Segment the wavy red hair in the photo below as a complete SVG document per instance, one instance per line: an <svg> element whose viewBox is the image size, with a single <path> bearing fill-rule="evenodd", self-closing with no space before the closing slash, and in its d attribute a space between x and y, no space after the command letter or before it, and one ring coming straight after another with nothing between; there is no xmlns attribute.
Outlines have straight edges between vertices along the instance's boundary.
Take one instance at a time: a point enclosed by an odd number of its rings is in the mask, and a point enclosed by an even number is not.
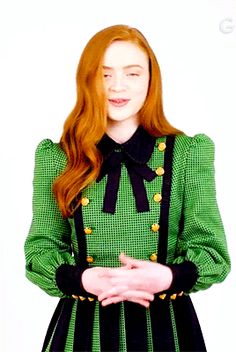
<svg viewBox="0 0 236 352"><path fill-rule="evenodd" d="M63 173L54 181L53 190L62 213L64 217L70 217L80 203L79 194L84 189L96 179L99 174L102 161L102 157L96 146L106 131L107 119L105 105L105 94L103 84L103 73L102 66L105 51L111 43L118 40L127 41L134 43L146 53L149 59L150 75L149 89L145 103L139 113L140 117L140 124L153 136L157 136L182 133L168 122L163 112L161 75L158 63L154 53L146 39L138 29L124 25L116 25L104 29L95 34L89 41L84 49L78 66L76 78L77 88L77 101L72 111L65 122L60 144L67 157L67 165Z"/></svg>

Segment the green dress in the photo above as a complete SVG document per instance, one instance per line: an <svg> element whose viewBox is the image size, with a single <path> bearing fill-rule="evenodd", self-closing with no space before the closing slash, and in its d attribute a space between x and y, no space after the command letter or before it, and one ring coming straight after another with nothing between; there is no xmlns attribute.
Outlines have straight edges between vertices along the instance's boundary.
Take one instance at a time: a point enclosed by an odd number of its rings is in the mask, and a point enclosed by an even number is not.
<svg viewBox="0 0 236 352"><path fill-rule="evenodd" d="M34 177L33 210L33 218L30 230L25 243L26 269L26 277L50 295L59 297L60 301L51 322L44 344L43 351L162 351L205 351L205 346L195 312L189 297L190 293L209 288L213 284L224 280L230 269L230 262L222 223L217 206L214 177L214 145L210 138L202 134L191 137L180 135L175 137L172 156L173 161L169 166L166 147L168 137L155 138L148 135L142 128L138 128L130 140L122 145L118 145L107 136L102 140L101 150L109 162L103 168L99 179L82 192L83 201L78 218L63 219L52 191L53 180L65 169L67 159L59 144L45 138L36 149ZM80 265L90 267L96 266L115 267L120 266L118 257L121 252L138 259L164 262L173 269L174 283L169 291L157 294L149 310L127 301L103 309L95 297L84 291L80 284ZM166 252L165 259L160 259L161 213L166 194L163 185L166 168L170 167L171 181L168 208L164 215L166 231L162 237L166 243ZM112 181L116 183L114 192L112 186Z"/></svg>

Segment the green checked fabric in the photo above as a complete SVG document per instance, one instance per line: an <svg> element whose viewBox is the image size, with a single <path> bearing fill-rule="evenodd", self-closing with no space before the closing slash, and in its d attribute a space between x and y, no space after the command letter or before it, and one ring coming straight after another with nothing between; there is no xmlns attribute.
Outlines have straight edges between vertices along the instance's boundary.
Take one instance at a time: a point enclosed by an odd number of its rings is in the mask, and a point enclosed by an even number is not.
<svg viewBox="0 0 236 352"><path fill-rule="evenodd" d="M230 262L222 223L217 205L214 177L214 144L207 135L200 134L193 137L182 135L176 136L174 150L173 169L169 218L168 253L167 264L179 264L189 261L196 265L198 272L198 279L192 288L186 294L209 288L213 284L224 280L230 269ZM144 181L149 203L150 211L144 212L137 212L133 192L126 167L122 165L120 182L115 214L106 213L102 212L103 200L108 176L103 177L99 183L94 182L83 193L83 197L89 198L89 203L82 208L84 227L92 228L92 233L86 235L87 249L87 255L92 257L94 261L89 266L97 266L116 267L120 265L118 257L121 252L138 259L149 260L153 253L157 253L158 262L158 232L152 232L152 225L158 222L160 215L160 202L154 201L154 195L162 193L162 176L156 176L152 182ZM62 172L66 165L66 157L59 145L45 138L37 147L35 159L33 205L33 218L30 230L25 243L26 269L26 277L50 295L62 298L67 297L58 287L56 281L56 270L63 264L76 265L76 261L79 251L73 219L63 219L55 199L52 193L52 184L56 177ZM156 139L156 145L147 166L154 170L164 166L164 151L158 149L159 143L167 141L165 137ZM75 318L78 301L74 300L67 337L65 351L69 352L73 351L75 323ZM93 351L100 352L99 302L96 303L93 326ZM120 317L120 351L126 351L126 341L124 311L123 304L121 304ZM169 306L172 322L172 326L175 343L175 351L180 351L177 327L172 301ZM148 351L153 351L152 330L149 311L147 309ZM49 342L47 351L51 351Z"/></svg>

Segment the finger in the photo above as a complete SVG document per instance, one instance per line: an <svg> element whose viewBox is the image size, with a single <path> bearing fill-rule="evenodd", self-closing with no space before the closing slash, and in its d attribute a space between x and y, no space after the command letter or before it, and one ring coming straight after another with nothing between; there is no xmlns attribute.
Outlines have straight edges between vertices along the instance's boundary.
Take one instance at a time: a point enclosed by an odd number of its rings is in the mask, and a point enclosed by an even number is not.
<svg viewBox="0 0 236 352"><path fill-rule="evenodd" d="M128 300L121 296L115 296L108 298L104 300L101 302L102 306L106 306L111 304L115 304L119 303L123 301L130 301L130 302L139 304L145 307L145 308L149 308L150 304L150 302L146 300L137 299L133 299L133 298Z"/></svg>
<svg viewBox="0 0 236 352"><path fill-rule="evenodd" d="M125 287L121 287L117 288L116 287L104 292L103 292L98 296L98 300L100 301L117 296L119 296L127 300L140 300L153 301L154 299L154 295L151 293L145 291L135 290L127 290L127 287L125 290Z"/></svg>
<svg viewBox="0 0 236 352"><path fill-rule="evenodd" d="M107 306L107 305L119 303L125 300L124 297L120 296L112 296L114 297L110 297L105 299L101 302L102 306Z"/></svg>
<svg viewBox="0 0 236 352"><path fill-rule="evenodd" d="M145 291L135 290L130 290L122 292L122 296L126 299L129 300L142 300L153 301L154 299L154 295L150 293Z"/></svg>
<svg viewBox="0 0 236 352"><path fill-rule="evenodd" d="M115 286L117 287L112 287L111 289L104 291L99 295L98 294L98 299L99 301L103 301L105 299L109 297L117 296L121 296L123 292L127 291L128 287L126 286Z"/></svg>
<svg viewBox="0 0 236 352"><path fill-rule="evenodd" d="M134 258L124 255L126 254L122 253L119 255L119 259L122 263L122 264L130 266L131 264L131 260Z"/></svg>
<svg viewBox="0 0 236 352"><path fill-rule="evenodd" d="M121 253L119 257L120 261L124 264L131 266L133 268L142 268L148 264L149 264L149 262L144 260L135 259L131 257L127 256L123 253Z"/></svg>
<svg viewBox="0 0 236 352"><path fill-rule="evenodd" d="M130 302L136 303L141 305L145 307L145 308L149 308L150 304L150 302L146 300L132 299L130 299Z"/></svg>
<svg viewBox="0 0 236 352"><path fill-rule="evenodd" d="M146 300L137 299L131 298L133 299L125 299L125 297L119 296L113 296L115 297L108 298L104 300L101 302L102 306L107 306L107 305L119 303L123 301L130 301L130 302L139 304L145 307L145 308L149 308L150 304L150 302Z"/></svg>

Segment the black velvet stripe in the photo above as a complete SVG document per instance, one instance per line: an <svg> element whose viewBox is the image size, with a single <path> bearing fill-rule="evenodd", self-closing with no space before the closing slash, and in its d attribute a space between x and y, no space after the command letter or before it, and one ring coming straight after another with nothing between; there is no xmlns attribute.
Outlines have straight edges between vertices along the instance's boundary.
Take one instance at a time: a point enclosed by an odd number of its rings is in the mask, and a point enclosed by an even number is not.
<svg viewBox="0 0 236 352"><path fill-rule="evenodd" d="M193 262L189 261L185 261L185 262L178 264L172 264L168 265L172 271L173 277L172 283L170 287L166 292L172 294L172 293L181 292L181 291L186 292L192 289L192 288L195 284L198 278L198 273L196 265Z"/></svg>
<svg viewBox="0 0 236 352"><path fill-rule="evenodd" d="M116 209L116 205L118 194L119 184L120 180L122 163L124 163L128 171L136 203L136 207L138 212L149 211L149 205L147 197L146 190L144 184L144 180L150 182L157 176L155 172L145 164L139 164L134 161L129 159L127 155L123 152L113 152L109 159L105 160L102 166L101 172L97 180L98 183L106 174L108 175L104 198L103 207L103 211L114 214Z"/></svg>
<svg viewBox="0 0 236 352"><path fill-rule="evenodd" d="M119 351L119 330L120 308L120 304L118 303L119 304L110 305L105 307L99 306L100 329L100 338L101 350L102 352L115 351Z"/></svg>
<svg viewBox="0 0 236 352"><path fill-rule="evenodd" d="M62 291L65 295L70 296L74 294L83 296L88 294L84 289L82 285L81 280L82 274L85 269L82 269L78 266L71 265L67 264L63 264L58 267L58 268L56 272L56 280L58 288Z"/></svg>
<svg viewBox="0 0 236 352"><path fill-rule="evenodd" d="M168 246L168 220L169 216L170 198L171 189L172 173L172 169L173 153L175 137L173 136L167 136L166 141L166 145L164 161L164 168L165 172L163 176L162 197L161 207L160 214L160 219L159 223L160 227L159 232L158 258L158 262L164 264L166 263Z"/></svg>
<svg viewBox="0 0 236 352"><path fill-rule="evenodd" d="M80 352L88 352L92 351L92 343L93 323L94 319L95 301L91 302L87 301L89 300L85 300L83 301L78 301L77 304L76 316L74 336L74 340L73 351Z"/></svg>
<svg viewBox="0 0 236 352"><path fill-rule="evenodd" d="M90 302L90 301L86 299L82 301L78 300L77 303L76 318L75 325L74 338L74 342L73 351L79 352L92 350L92 337L93 325L94 317L95 301ZM82 213L82 209L81 204L75 212L74 216L74 220L79 252L77 260L78 267L79 267L81 272L87 268L88 268L88 264L86 260L87 256L87 250L86 237L84 231L84 227ZM82 295L86 297L89 296L94 296L84 291L81 280L80 276L80 288L85 292Z"/></svg>
<svg viewBox="0 0 236 352"><path fill-rule="evenodd" d="M127 351L148 351L147 338L147 328L146 309L140 305L130 302L125 302L124 305L125 317L126 337L127 347Z"/></svg>
<svg viewBox="0 0 236 352"><path fill-rule="evenodd" d="M159 225L160 225L159 233L158 256L158 262L164 264L166 263L168 246L168 224L170 201L172 174L172 166L175 137L173 136L167 136L166 141L166 146L164 160L164 168L165 172L163 176L162 195L162 200L161 204ZM175 351L175 346L173 332L172 321L170 311L170 303L169 299L161 300L157 295L154 300L150 305L150 312L152 328L153 344L154 351L158 352L171 351Z"/></svg>
<svg viewBox="0 0 236 352"><path fill-rule="evenodd" d="M162 300L156 296L155 299L150 305L150 312L152 329L153 343L153 348L155 352L166 352L175 351L175 345L173 336L173 332L171 316L170 311L170 301L166 299Z"/></svg>
<svg viewBox="0 0 236 352"><path fill-rule="evenodd" d="M138 212L142 212L149 211L149 203L148 201L146 189L144 185L144 180L135 173L132 169L128 168L128 171L132 187L135 200L136 204L136 209L137 207Z"/></svg>
<svg viewBox="0 0 236 352"><path fill-rule="evenodd" d="M61 310L61 313L58 320L50 347L50 352L55 352L64 351L65 349L66 341L68 333L69 325L70 322L72 309L74 302L72 299L65 299L63 303L63 306Z"/></svg>
<svg viewBox="0 0 236 352"><path fill-rule="evenodd" d="M82 206L80 205L76 210L74 214L74 221L77 239L78 244L79 252L78 264L81 269L84 269L88 267L88 264L86 260L87 256L87 252L86 237L84 231L84 227L82 213Z"/></svg>
<svg viewBox="0 0 236 352"><path fill-rule="evenodd" d="M181 352L205 352L206 348L201 330L197 316L193 305L189 296L182 296L172 302L174 310L175 318L180 349Z"/></svg>
<svg viewBox="0 0 236 352"><path fill-rule="evenodd" d="M54 331L60 315L61 315L62 308L64 304L65 300L65 298L62 299L61 298L56 308L52 317L49 325L47 331L42 349L42 352L45 352L48 345L50 341Z"/></svg>
<svg viewBox="0 0 236 352"><path fill-rule="evenodd" d="M120 176L121 174L121 164L113 170L111 170L108 174L107 182L105 192L103 204L103 212L111 213L113 214L115 213L117 197L118 193Z"/></svg>

